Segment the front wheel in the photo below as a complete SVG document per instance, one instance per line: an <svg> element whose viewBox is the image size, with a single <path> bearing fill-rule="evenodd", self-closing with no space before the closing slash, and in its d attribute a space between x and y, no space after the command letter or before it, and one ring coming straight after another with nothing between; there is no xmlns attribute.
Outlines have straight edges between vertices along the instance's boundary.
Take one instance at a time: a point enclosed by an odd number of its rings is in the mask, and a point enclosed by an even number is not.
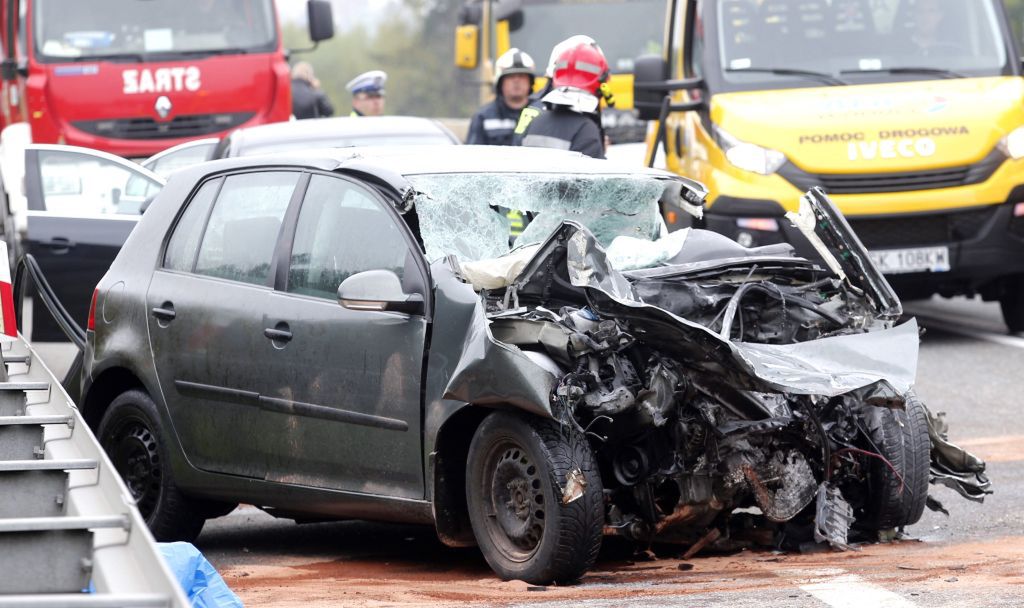
<svg viewBox="0 0 1024 608"><path fill-rule="evenodd" d="M886 530L916 523L922 516L928 492L931 442L928 432L927 413L923 404L914 394L909 393L903 410L872 407L865 417L866 429L873 445L885 460L873 458L869 465L868 500L862 525L873 530Z"/></svg>
<svg viewBox="0 0 1024 608"><path fill-rule="evenodd" d="M475 537L487 562L498 575L505 580L520 579L534 584L565 583L575 582L594 564L600 547L604 521L603 488L598 468L587 440L582 435L551 420L504 412L494 412L486 418L476 432L469 448L466 491L470 518ZM567 484L575 484L583 482L581 495L565 504L562 496Z"/></svg>
<svg viewBox="0 0 1024 608"><path fill-rule="evenodd" d="M1008 328L1011 333L1017 333L1024 332L1024 275L1018 275L1007 280L1003 292L999 300L1004 320Z"/></svg>

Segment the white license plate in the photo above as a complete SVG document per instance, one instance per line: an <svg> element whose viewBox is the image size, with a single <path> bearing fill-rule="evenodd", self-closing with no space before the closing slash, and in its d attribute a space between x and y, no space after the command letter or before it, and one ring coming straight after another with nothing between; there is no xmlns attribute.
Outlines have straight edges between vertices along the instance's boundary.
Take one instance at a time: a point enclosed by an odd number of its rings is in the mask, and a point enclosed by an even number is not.
<svg viewBox="0 0 1024 608"><path fill-rule="evenodd" d="M869 251L871 259L883 274L895 274L915 272L946 272L950 270L950 259L948 246L882 250Z"/></svg>

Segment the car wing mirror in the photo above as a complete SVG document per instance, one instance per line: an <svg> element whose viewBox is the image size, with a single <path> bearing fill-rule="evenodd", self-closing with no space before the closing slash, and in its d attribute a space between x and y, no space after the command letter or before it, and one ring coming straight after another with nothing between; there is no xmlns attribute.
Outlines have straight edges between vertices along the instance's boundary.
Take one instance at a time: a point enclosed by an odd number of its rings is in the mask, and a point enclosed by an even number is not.
<svg viewBox="0 0 1024 608"><path fill-rule="evenodd" d="M425 310L425 303L422 294L407 294L403 291L400 280L394 272L387 270L371 270L354 274L343 281L338 289L339 304L348 310L397 312L413 315L423 315Z"/></svg>

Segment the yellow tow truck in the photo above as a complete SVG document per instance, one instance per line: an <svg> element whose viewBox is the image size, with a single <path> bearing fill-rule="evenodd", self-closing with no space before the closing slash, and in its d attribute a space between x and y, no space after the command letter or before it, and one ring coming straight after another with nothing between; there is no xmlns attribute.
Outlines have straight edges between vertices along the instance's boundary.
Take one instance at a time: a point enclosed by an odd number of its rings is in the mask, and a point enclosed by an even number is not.
<svg viewBox="0 0 1024 608"><path fill-rule="evenodd" d="M831 196L897 291L904 299L964 295L999 301L1010 331L1024 331L1024 79L1019 51L1001 0L668 0L664 52L636 59L635 103L642 118L661 119L649 138L649 158L663 145L668 168L709 186L708 207L703 224L750 246L789 241L802 251L803 240L782 214L796 210L803 192L818 185Z"/></svg>

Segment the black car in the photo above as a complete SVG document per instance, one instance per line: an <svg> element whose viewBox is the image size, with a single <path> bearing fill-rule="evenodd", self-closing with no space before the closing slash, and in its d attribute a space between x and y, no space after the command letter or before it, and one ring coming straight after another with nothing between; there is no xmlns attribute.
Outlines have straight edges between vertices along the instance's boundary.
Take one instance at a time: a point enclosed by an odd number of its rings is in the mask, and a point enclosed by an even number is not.
<svg viewBox="0 0 1024 608"><path fill-rule="evenodd" d="M693 545L712 530L750 529L750 521L785 538L823 541L835 546L918 521L926 502L931 445L926 408L912 393L919 335L914 321L896 325L901 306L821 192L810 192L799 220L829 260L829 269L794 256L788 245L748 250L718 235L696 230L665 234L659 206L700 213L703 187L665 172L625 167L561 151L465 146L461 147L337 150L296 157L264 156L211 162L174 173L97 287L89 330L80 408L129 486L157 539L194 539L205 521L243 501L298 521L355 518L430 524L449 546L478 545L497 574L538 583L577 581L593 563L604 533ZM981 461L950 460L937 448L932 474L976 497L986 491ZM520 235L511 237L507 209L518 210L530 221Z"/></svg>
<svg viewBox="0 0 1024 608"><path fill-rule="evenodd" d="M7 235L8 246L18 256L23 253L32 254L61 302L81 325L85 325L93 289L109 267L124 241L137 223L147 203L163 187L163 178L125 159L99 151L74 147L42 144L28 146L25 155L24 193L26 209L13 213L17 230ZM36 341L63 341L67 339L44 307L35 306L30 336Z"/></svg>
<svg viewBox="0 0 1024 608"><path fill-rule="evenodd" d="M211 159L288 151L305 148L380 145L454 145L461 142L436 119L402 116L344 117L277 123L236 130L221 140L210 138L185 143L155 155L139 165L116 156L94 150L62 145L32 145L27 148L25 160L25 191L28 211L15 217L25 228L8 236L8 246L16 260L22 252L34 255L59 299L80 324L85 322L92 290L107 269L147 205L172 171ZM66 337L43 307L35 308L30 336L37 341L64 341Z"/></svg>

